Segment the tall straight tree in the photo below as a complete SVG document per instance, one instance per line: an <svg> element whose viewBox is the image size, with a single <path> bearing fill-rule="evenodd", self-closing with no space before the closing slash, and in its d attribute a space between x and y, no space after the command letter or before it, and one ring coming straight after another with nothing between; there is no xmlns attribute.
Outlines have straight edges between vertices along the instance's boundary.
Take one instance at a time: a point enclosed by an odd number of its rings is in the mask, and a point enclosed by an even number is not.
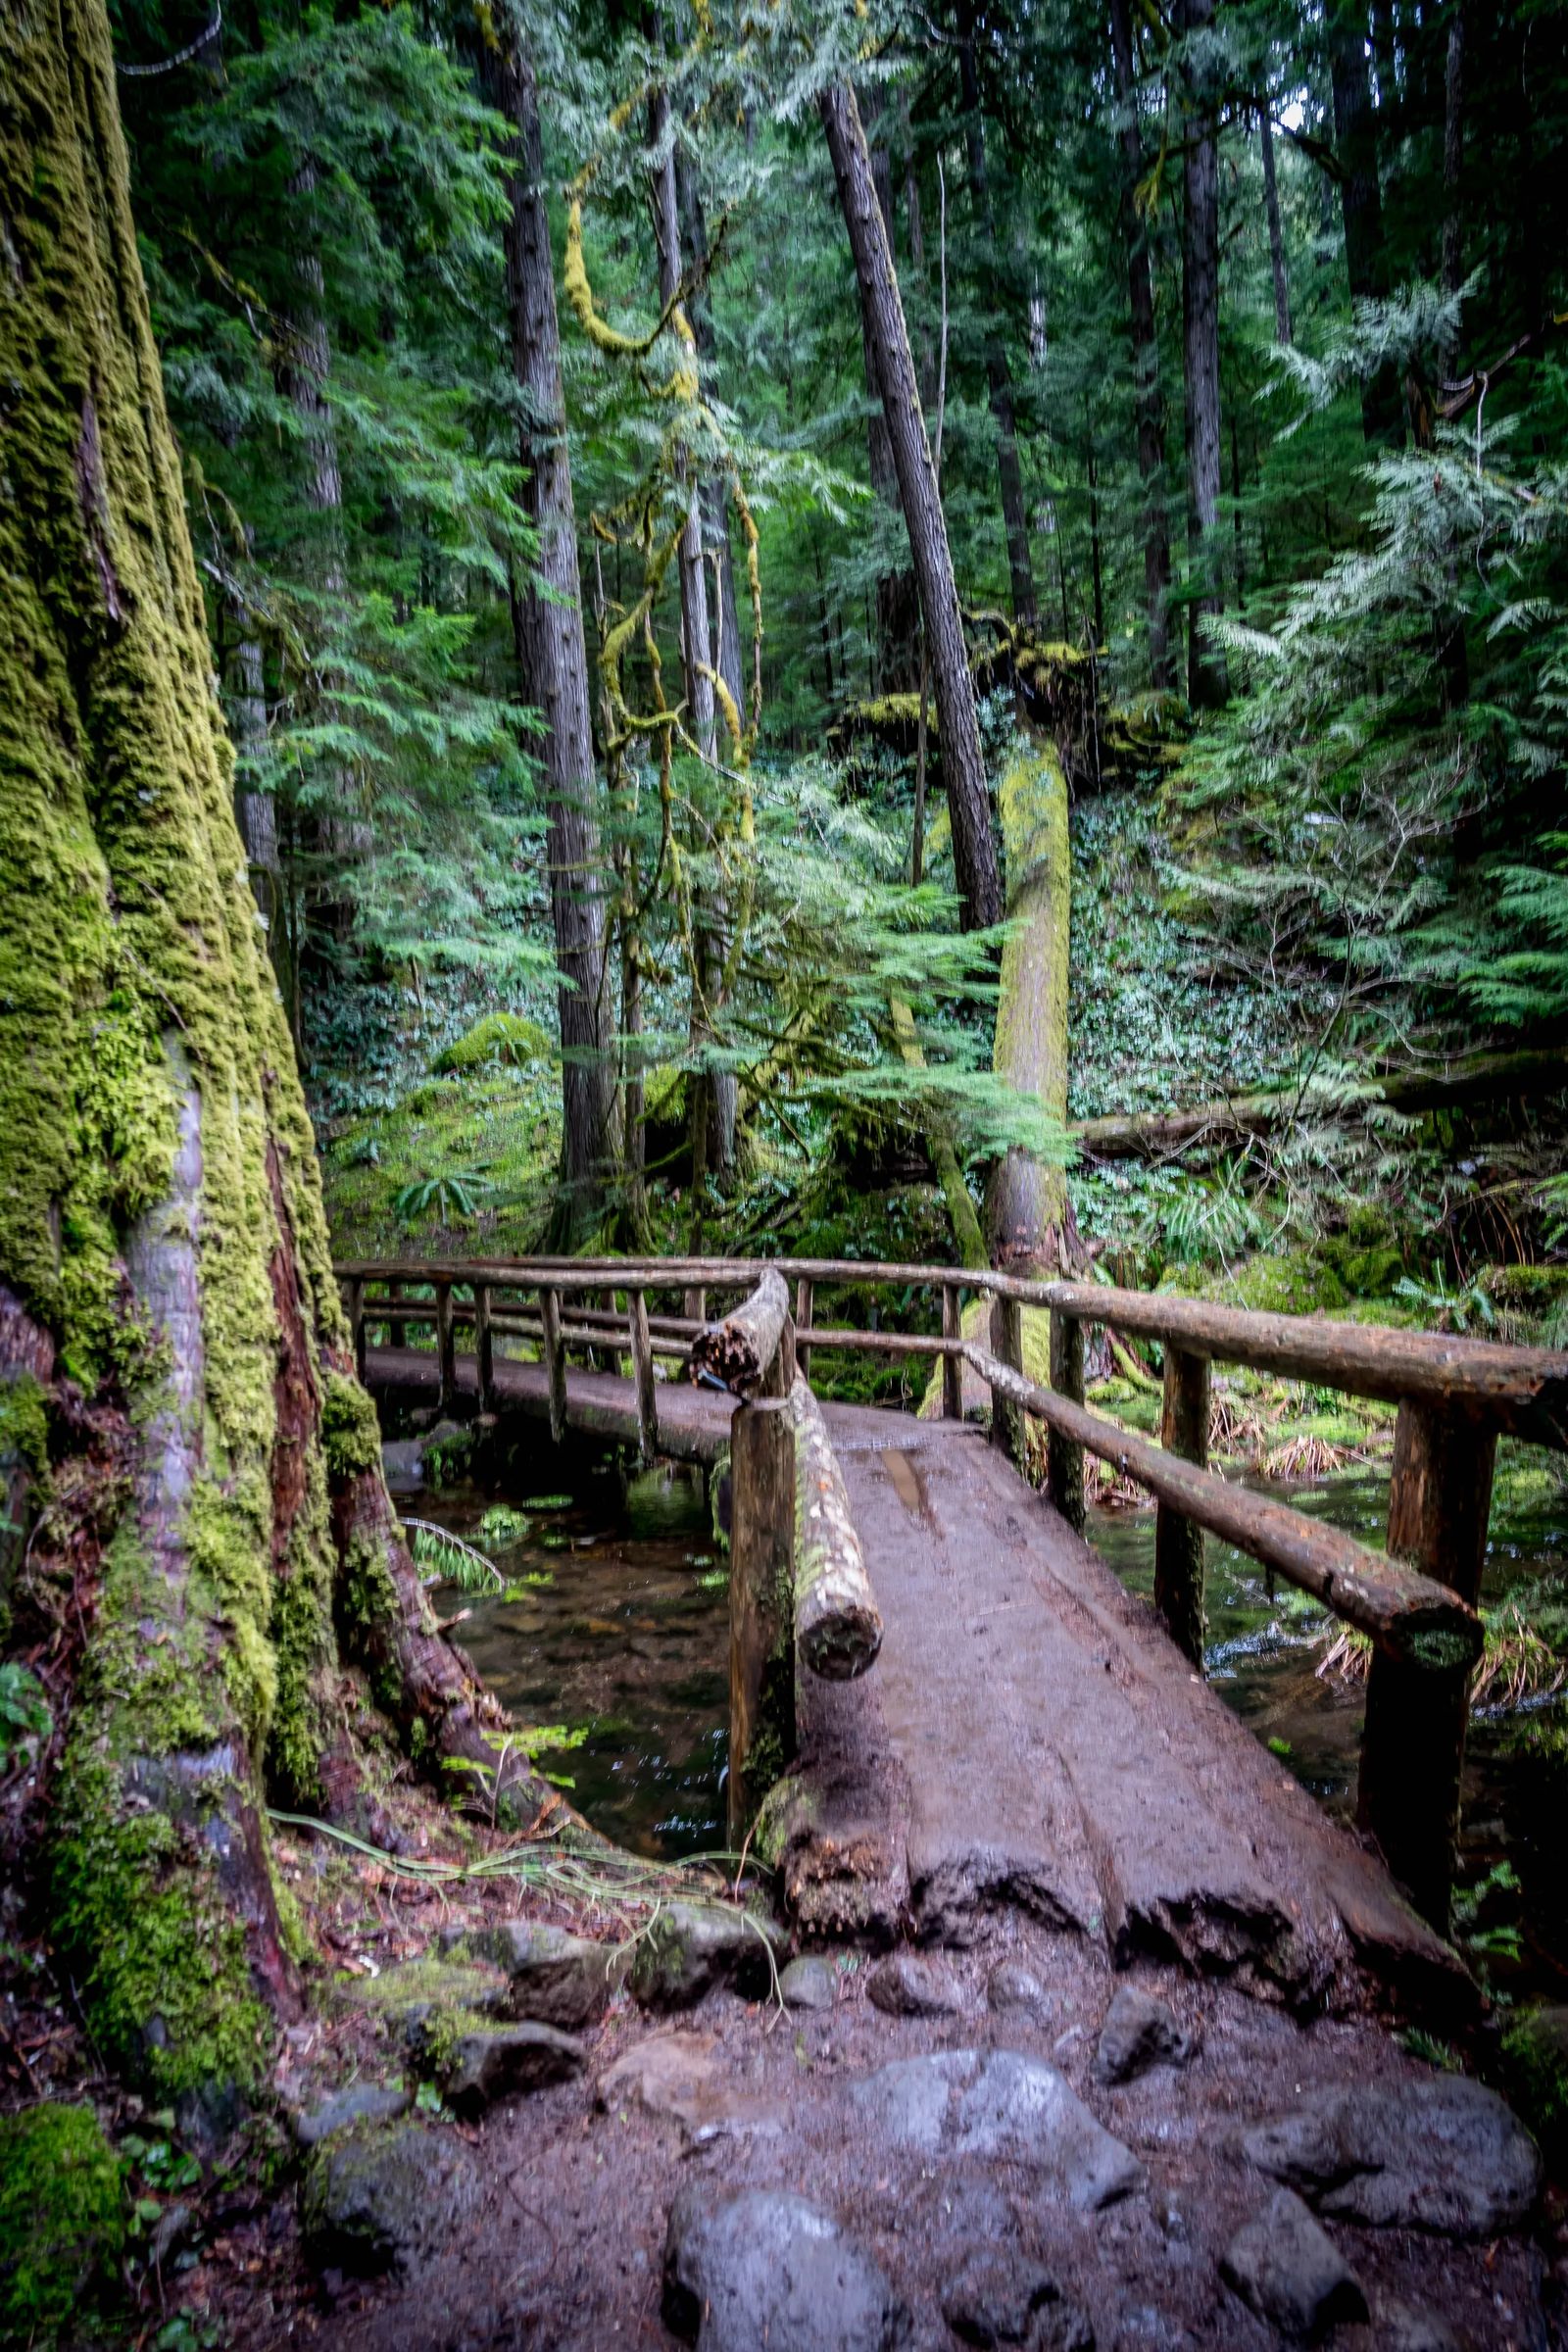
<svg viewBox="0 0 1568 2352"><path fill-rule="evenodd" d="M985 354L990 402L996 431L999 488L1007 552L1011 600L1015 621L1029 630L1037 626L1038 612L1025 502L1018 454L1013 387L999 323L988 300L982 299L987 318ZM965 121L966 156L976 237L990 286L994 289L997 275L997 252L972 22L966 21L958 51Z"/></svg>
<svg viewBox="0 0 1568 2352"><path fill-rule="evenodd" d="M567 1240L583 1232L601 1212L613 1170L614 1100L604 887L583 614L536 77L531 59L518 38L502 53L486 53L485 74L494 105L514 127L508 154L510 206L504 228L514 378L522 397L520 454L525 472L523 503L538 536L537 573L514 587L512 606L516 656L524 694L545 720L540 750L548 813L547 849L563 1055L563 1220Z"/></svg>
<svg viewBox="0 0 1568 2352"><path fill-rule="evenodd" d="M877 652L880 691L905 690L914 684L918 673L918 601L913 577L907 565L880 570L876 584ZM867 453L871 487L882 507L896 515L901 513L899 485L886 419L883 413L869 330L862 312L862 355L867 396ZM879 107L867 136L872 175L889 250L895 249L891 160Z"/></svg>
<svg viewBox="0 0 1568 2352"><path fill-rule="evenodd" d="M933 673L961 917L965 928L988 926L1002 918L1001 887L976 709L945 519L923 419L908 334L858 104L852 86L838 81L824 86L818 101L854 259L914 564Z"/></svg>
<svg viewBox="0 0 1568 2352"><path fill-rule="evenodd" d="M1347 270L1352 299L1382 301L1390 291L1377 147L1377 123L1372 98L1364 0L1329 0L1327 24L1336 153L1339 169ZM1370 444L1387 444L1401 439L1401 396L1397 371L1392 363L1379 369L1362 387L1363 435Z"/></svg>
<svg viewBox="0 0 1568 2352"><path fill-rule="evenodd" d="M722 476L710 473L702 485L704 535L714 587L710 615L710 662L743 714L747 701L732 551L727 520L725 486ZM678 208L684 248L690 252L694 285L688 309L699 361L710 375L716 369L717 354L711 301L708 284L710 251L700 176L694 160L684 147L676 155Z"/></svg>
<svg viewBox="0 0 1568 2352"><path fill-rule="evenodd" d="M232 773L131 209L104 0L41 0L0 13L0 381L5 382L0 511L0 1391L22 1381L50 1419L50 1499L9 1601L31 1616L56 1703L38 1904L99 2056L165 2100L190 2095L212 2114L270 2084L273 2024L300 2000L269 1857L268 1803L344 1817L367 1803L350 1726L369 1699L414 1756L496 1770L485 1730L505 1725L437 1630L384 1487L375 1412L359 1385L330 1259L316 1151L281 1003L260 939L232 805ZM337 1671L346 1657L365 1671L353 1699Z"/></svg>
<svg viewBox="0 0 1568 2352"><path fill-rule="evenodd" d="M1266 88L1258 108L1259 142L1274 300L1276 341L1282 346L1291 346L1293 337L1287 268L1278 188L1270 96Z"/></svg>
<svg viewBox="0 0 1568 2352"><path fill-rule="evenodd" d="M1170 559L1164 474L1164 416L1149 235L1137 202L1143 175L1143 156L1129 0L1110 0L1112 46L1120 117L1119 131L1122 165L1120 211L1127 259L1139 471L1143 487L1144 581L1152 682L1161 692L1172 686L1168 609Z"/></svg>
<svg viewBox="0 0 1568 2352"><path fill-rule="evenodd" d="M1213 27L1214 0L1179 0L1185 125L1183 274L1189 536L1189 699L1197 709L1222 704L1228 691L1224 659L1202 622L1222 609L1217 519L1222 475L1218 318L1218 58Z"/></svg>

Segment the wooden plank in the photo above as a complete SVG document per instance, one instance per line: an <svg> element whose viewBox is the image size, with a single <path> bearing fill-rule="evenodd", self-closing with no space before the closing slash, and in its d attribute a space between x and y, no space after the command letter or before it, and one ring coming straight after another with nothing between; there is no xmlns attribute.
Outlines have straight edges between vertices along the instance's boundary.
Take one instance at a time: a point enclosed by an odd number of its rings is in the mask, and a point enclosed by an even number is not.
<svg viewBox="0 0 1568 2352"><path fill-rule="evenodd" d="M956 1284L945 1284L942 1289L942 1334L944 1348L942 1384L943 1394L942 1413L945 1419L959 1421L963 1419L961 1350L962 1339L962 1292Z"/></svg>
<svg viewBox="0 0 1568 2352"><path fill-rule="evenodd" d="M560 1295L552 1286L540 1292L543 1349L549 1396L549 1418L552 1441L559 1446L563 1441L566 1425L566 1376L561 1331Z"/></svg>
<svg viewBox="0 0 1568 2352"><path fill-rule="evenodd" d="M727 1812L730 1845L738 1850L749 1834L763 1797L795 1756L795 1630L792 1574L795 1516L795 1421L790 1400L768 1398L742 1405L734 1414L730 1435L732 1508L730 1586L730 1732Z"/></svg>
<svg viewBox="0 0 1568 2352"><path fill-rule="evenodd" d="M1162 1500L1156 1510L1154 1580L1154 1604L1178 1647L1201 1670L1204 1650L1204 1538L1202 1526ZM1165 1350L1161 1434L1163 1449L1206 1469L1210 1419L1210 1367L1207 1359L1168 1346Z"/></svg>
<svg viewBox="0 0 1568 2352"><path fill-rule="evenodd" d="M1375 1653L1369 1674L1358 1790L1358 1818L1424 1917L1446 1933L1458 1828L1460 1779L1467 1723L1470 1665L1425 1666ZM1476 1603L1484 1567L1496 1437L1454 1416L1406 1402L1399 1410L1391 1482L1388 1532L1388 1551L1450 1588L1464 1602Z"/></svg>
<svg viewBox="0 0 1568 2352"><path fill-rule="evenodd" d="M810 1348L808 1335L813 1313L814 1286L809 1279L803 1277L797 1282L794 1314L796 1330L796 1362L801 1378L809 1383Z"/></svg>
<svg viewBox="0 0 1568 2352"><path fill-rule="evenodd" d="M630 1294L629 1324L639 1425L639 1451L644 1464L654 1461L659 1449L658 1405L653 1353L645 1295L640 1291Z"/></svg>
<svg viewBox="0 0 1568 2352"><path fill-rule="evenodd" d="M1053 1504L1070 1528L1081 1535L1086 1521L1084 1448L1056 1428L1050 1429L1048 1446L1048 1489ZM1054 1311L1051 1318L1050 1337L1051 1385L1057 1393L1081 1407L1084 1402L1084 1347L1082 1322Z"/></svg>
<svg viewBox="0 0 1568 2352"><path fill-rule="evenodd" d="M845 1485L820 1406L804 1379L797 1377L791 1392L795 1445L794 1526L794 1629L800 1655L811 1672L827 1680L846 1681L859 1677L875 1662L884 1631L865 1566L863 1550L851 1514Z"/></svg>
<svg viewBox="0 0 1568 2352"><path fill-rule="evenodd" d="M1387 1560L1332 1527L1188 1462L1023 1377L972 1343L964 1350L974 1369L995 1389L1003 1387L1017 1403L1118 1468L1192 1519L1286 1576L1394 1653L1432 1662L1473 1663L1482 1645L1482 1627L1473 1609L1445 1586L1397 1561Z"/></svg>

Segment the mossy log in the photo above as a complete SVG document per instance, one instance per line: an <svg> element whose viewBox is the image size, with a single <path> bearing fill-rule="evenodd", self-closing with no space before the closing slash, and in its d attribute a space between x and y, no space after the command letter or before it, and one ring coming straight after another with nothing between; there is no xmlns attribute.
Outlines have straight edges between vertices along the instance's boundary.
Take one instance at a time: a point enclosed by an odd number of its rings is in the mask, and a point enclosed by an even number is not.
<svg viewBox="0 0 1568 2352"><path fill-rule="evenodd" d="M12 1368L33 1366L47 1417L52 1496L13 1593L18 1635L45 1658L57 1727L34 1818L37 1908L74 1982L98 2053L161 2096L220 2102L269 2080L274 2020L299 2004L291 1933L270 1865L267 1808L358 1812L367 1801L340 1669L354 1660L413 1755L495 1764L485 1733L501 1720L439 1639L384 1493L374 1411L354 1379L352 1346L332 1273L316 1155L283 1006L267 960L234 815L232 774L130 210L109 24L102 0L45 0L0 14L0 379L6 386L0 533L0 1263Z"/></svg>
<svg viewBox="0 0 1568 2352"><path fill-rule="evenodd" d="M795 1431L795 1484L796 1509L794 1568L796 1644L800 1657L810 1671L827 1680L850 1680L865 1672L874 1663L882 1642L882 1623L865 1566L863 1550L852 1519L843 1479L818 1402L807 1384L797 1376L790 1395Z"/></svg>
<svg viewBox="0 0 1568 2352"><path fill-rule="evenodd" d="M999 797L1004 838L1009 928L1003 954L993 1059L995 1075L1037 1102L1047 1134L1039 1151L1010 1147L994 1171L987 1191L986 1213L993 1263L1014 1272L1069 1271L1077 1250L1064 1172L1068 1054L1068 958L1071 876L1066 784L1059 760L1050 751L1010 760L1002 780Z"/></svg>
<svg viewBox="0 0 1568 2352"><path fill-rule="evenodd" d="M789 1294L783 1278L773 1267L767 1267L751 1295L721 1322L705 1327L692 1346L687 1368L692 1381L706 1380L747 1399L761 1393L786 1394L794 1364L785 1367L785 1376L775 1384L775 1371L790 1322Z"/></svg>

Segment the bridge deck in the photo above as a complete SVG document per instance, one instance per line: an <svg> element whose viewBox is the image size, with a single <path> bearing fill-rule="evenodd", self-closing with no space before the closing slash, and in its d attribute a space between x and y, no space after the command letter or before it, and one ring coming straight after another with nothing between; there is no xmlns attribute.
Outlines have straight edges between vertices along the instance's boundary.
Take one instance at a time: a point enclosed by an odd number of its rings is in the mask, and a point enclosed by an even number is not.
<svg viewBox="0 0 1568 2352"><path fill-rule="evenodd" d="M1465 2007L1471 1984L1451 1951L1401 1903L1381 1865L1336 1825L1197 1677L1149 1611L972 1428L831 1403L824 1408L886 1627L882 1652L870 1675L850 1686L802 1678L800 1797L782 1810L786 1885L804 1923L821 1930L912 1927L930 1940L963 1942L983 1910L1015 1905L1048 1925L1102 1941L1120 1962L1141 1951L1180 1960L1202 1975L1229 1975L1296 2007L1354 2006L1372 1980L1423 2012ZM727 1444L731 1399L674 1382L660 1387L661 1438L671 1455L710 1463ZM636 1443L632 1383L571 1369L567 1420L578 1429ZM411 1398L434 1392L434 1358L412 1351L371 1350L367 1372L373 1389ZM502 1408L548 1414L543 1368L498 1360L494 1377Z"/></svg>

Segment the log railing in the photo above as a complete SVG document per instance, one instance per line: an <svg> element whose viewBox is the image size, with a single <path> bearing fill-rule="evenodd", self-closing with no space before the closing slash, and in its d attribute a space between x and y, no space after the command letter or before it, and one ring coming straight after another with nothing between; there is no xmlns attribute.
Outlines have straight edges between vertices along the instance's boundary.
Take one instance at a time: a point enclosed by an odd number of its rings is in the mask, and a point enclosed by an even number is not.
<svg viewBox="0 0 1568 2352"><path fill-rule="evenodd" d="M1084 1453L1107 1460L1156 1497L1156 1603L1174 1640L1200 1666L1203 1629L1203 1531L1215 1533L1311 1593L1373 1642L1357 1801L1360 1821L1428 1917L1446 1921L1470 1675L1483 1641L1477 1610L1497 1434L1568 1450L1568 1355L1449 1336L1280 1315L1089 1284L1036 1281L986 1270L846 1260L536 1259L346 1264L339 1269L361 1365L372 1325L394 1346L411 1333L432 1333L443 1400L457 1396L457 1334L472 1332L481 1409L494 1409L497 1343L523 1341L549 1365L552 1430L565 1428L567 1352L585 1351L596 1364L630 1357L645 1454L658 1448L657 1356L694 1361L697 1375L728 1387L732 1360L712 1335L728 1331L746 1412L776 1419L771 1472L758 1474L757 1494L796 1493L780 1433L787 1429L793 1463L803 1450L783 1350L791 1348L804 1393L816 1356L844 1350L941 1361L943 1415L960 1417L965 1364L991 1391L991 1439L1019 1460L1026 1418L1046 1426L1050 1498L1075 1529L1084 1526ZM1398 1405L1386 1555L1206 1469L1211 1363L1232 1363ZM1083 1332L1091 1324L1160 1343L1165 1359L1161 1445L1155 1446L1085 1407ZM935 1294L941 1325L935 1332L862 1330L817 1321L820 1292L849 1288ZM1050 1386L1024 1377L1021 1311L1050 1313ZM990 1297L989 1347L962 1332L964 1298ZM741 1314L710 1327L710 1301L741 1298ZM757 1369L736 1333L772 1349ZM650 1309L651 1294L679 1300L679 1311ZM742 1446L765 1447L760 1422ZM758 1527L759 1560L773 1539ZM803 1550L791 1541L790 1577Z"/></svg>

